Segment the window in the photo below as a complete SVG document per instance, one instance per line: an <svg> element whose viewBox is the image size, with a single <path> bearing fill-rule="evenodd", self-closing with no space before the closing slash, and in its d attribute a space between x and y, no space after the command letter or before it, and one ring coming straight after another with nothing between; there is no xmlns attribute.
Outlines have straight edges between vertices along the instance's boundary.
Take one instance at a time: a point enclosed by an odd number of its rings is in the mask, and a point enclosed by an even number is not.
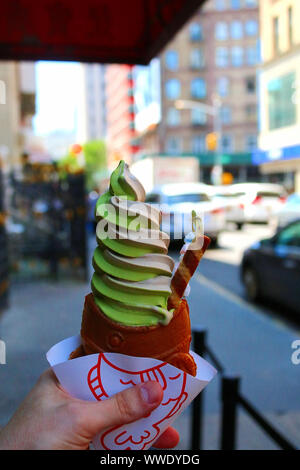
<svg viewBox="0 0 300 470"><path fill-rule="evenodd" d="M243 55L244 57L244 51L242 47L236 46L231 49L231 56L232 64L234 67L238 67L243 65L243 59L244 61Z"/></svg>
<svg viewBox="0 0 300 470"><path fill-rule="evenodd" d="M228 153L232 152L233 146L233 140L231 136L229 135L223 135L221 138L220 146L222 151L226 153Z"/></svg>
<svg viewBox="0 0 300 470"><path fill-rule="evenodd" d="M252 94L254 94L256 91L256 77L254 76L249 76L251 77L246 77L245 82L246 89L247 93Z"/></svg>
<svg viewBox="0 0 300 470"><path fill-rule="evenodd" d="M200 69L204 67L204 57L203 50L201 49L192 49L190 53L190 65L192 69Z"/></svg>
<svg viewBox="0 0 300 470"><path fill-rule="evenodd" d="M297 222L291 225L290 225L284 229L280 232L277 238L277 245L283 245L287 246L300 247L300 223L298 222Z"/></svg>
<svg viewBox="0 0 300 470"><path fill-rule="evenodd" d="M178 109L174 108L169 108L167 114L167 124L171 127L178 126L180 123L180 112Z"/></svg>
<svg viewBox="0 0 300 470"><path fill-rule="evenodd" d="M289 43L291 47L293 44L293 11L293 7L290 6L288 9L288 23L289 39Z"/></svg>
<svg viewBox="0 0 300 470"><path fill-rule="evenodd" d="M231 0L231 8L234 9L240 9L241 7L241 0Z"/></svg>
<svg viewBox="0 0 300 470"><path fill-rule="evenodd" d="M206 113L199 109L195 108L191 110L191 121L192 125L202 125L206 124L207 120L207 116Z"/></svg>
<svg viewBox="0 0 300 470"><path fill-rule="evenodd" d="M278 54L279 52L279 19L280 18L277 17L273 18L273 40L274 54Z"/></svg>
<svg viewBox="0 0 300 470"><path fill-rule="evenodd" d="M221 11L226 9L226 0L215 0L215 6L216 10Z"/></svg>
<svg viewBox="0 0 300 470"><path fill-rule="evenodd" d="M256 46L251 46L247 47L247 64L250 65L256 65L258 62L258 51Z"/></svg>
<svg viewBox="0 0 300 470"><path fill-rule="evenodd" d="M166 143L166 152L172 154L177 154L181 152L181 139L178 137L168 137Z"/></svg>
<svg viewBox="0 0 300 470"><path fill-rule="evenodd" d="M296 74L294 72L272 80L268 83L269 119L269 126L270 130L292 125L296 123L296 107L295 100L293 99L295 84Z"/></svg>
<svg viewBox="0 0 300 470"><path fill-rule="evenodd" d="M228 37L228 27L227 23L223 22L218 22L215 27L215 35L216 39L221 40L226 40Z"/></svg>
<svg viewBox="0 0 300 470"><path fill-rule="evenodd" d="M177 79L169 79L165 84L165 89L166 97L169 99L176 99L180 96L181 86L180 81Z"/></svg>
<svg viewBox="0 0 300 470"><path fill-rule="evenodd" d="M255 120L257 117L257 106L253 104L249 104L245 106L245 112L247 121L248 120Z"/></svg>
<svg viewBox="0 0 300 470"><path fill-rule="evenodd" d="M228 124L231 122L232 118L231 108L227 106L222 106L220 109L220 118L222 123L224 124Z"/></svg>
<svg viewBox="0 0 300 470"><path fill-rule="evenodd" d="M196 154L202 153L206 152L206 140L205 135L201 135L197 136L194 136L192 139L192 152L194 152Z"/></svg>
<svg viewBox="0 0 300 470"><path fill-rule="evenodd" d="M247 152L251 152L255 150L257 147L257 136L255 135L248 135L247 137L246 135L245 145L245 149Z"/></svg>
<svg viewBox="0 0 300 470"><path fill-rule="evenodd" d="M229 93L229 79L226 77L220 77L217 82L217 91L219 96L224 97L228 95Z"/></svg>
<svg viewBox="0 0 300 470"><path fill-rule="evenodd" d="M241 39L243 36L243 26L242 22L238 21L233 21L231 24L230 28L231 32L231 37L234 39Z"/></svg>
<svg viewBox="0 0 300 470"><path fill-rule="evenodd" d="M245 6L247 7L254 8L258 6L258 0L245 0Z"/></svg>
<svg viewBox="0 0 300 470"><path fill-rule="evenodd" d="M257 36L258 32L258 22L255 20L248 20L245 25L245 31L247 36Z"/></svg>
<svg viewBox="0 0 300 470"><path fill-rule="evenodd" d="M178 52L173 50L169 50L168 52L167 50L165 57L165 61L166 67L170 70L176 70L178 69L179 61Z"/></svg>
<svg viewBox="0 0 300 470"><path fill-rule="evenodd" d="M191 23L189 29L189 37L191 41L193 41L197 42L203 40L203 32L202 25L198 23Z"/></svg>
<svg viewBox="0 0 300 470"><path fill-rule="evenodd" d="M216 65L219 67L224 67L228 66L228 48L224 47L217 47L216 50Z"/></svg>
<svg viewBox="0 0 300 470"><path fill-rule="evenodd" d="M206 97L206 83L204 79L200 78L196 78L191 81L191 88L190 86L191 95L193 98L197 98L200 99Z"/></svg>

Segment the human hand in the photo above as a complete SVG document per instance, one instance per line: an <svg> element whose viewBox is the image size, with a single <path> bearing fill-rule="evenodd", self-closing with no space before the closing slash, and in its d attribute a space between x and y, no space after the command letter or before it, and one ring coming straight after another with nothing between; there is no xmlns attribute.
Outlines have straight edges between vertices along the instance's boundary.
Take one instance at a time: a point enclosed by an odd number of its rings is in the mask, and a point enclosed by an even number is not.
<svg viewBox="0 0 300 470"><path fill-rule="evenodd" d="M147 415L159 405L163 397L162 387L156 382L150 381L127 389L102 402L88 402L71 397L60 385L54 373L49 369L41 375L36 385L22 403L7 425L0 431L0 449L13 449L17 450L32 449L65 450L69 449L78 450L88 449L93 437L104 429L129 423L137 420ZM173 448L178 444L179 436L176 430L169 427L159 438L153 446L159 448Z"/></svg>

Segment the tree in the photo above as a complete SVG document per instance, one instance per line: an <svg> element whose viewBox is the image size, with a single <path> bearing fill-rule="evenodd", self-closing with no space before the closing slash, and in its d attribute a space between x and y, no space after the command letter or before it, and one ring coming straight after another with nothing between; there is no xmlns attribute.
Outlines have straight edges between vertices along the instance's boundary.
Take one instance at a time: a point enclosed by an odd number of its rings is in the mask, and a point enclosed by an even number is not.
<svg viewBox="0 0 300 470"><path fill-rule="evenodd" d="M107 163L106 148L105 142L101 140L94 140L90 141L83 145L83 152L85 160L86 184L87 188L89 191L93 189L98 186L98 183L107 167Z"/></svg>

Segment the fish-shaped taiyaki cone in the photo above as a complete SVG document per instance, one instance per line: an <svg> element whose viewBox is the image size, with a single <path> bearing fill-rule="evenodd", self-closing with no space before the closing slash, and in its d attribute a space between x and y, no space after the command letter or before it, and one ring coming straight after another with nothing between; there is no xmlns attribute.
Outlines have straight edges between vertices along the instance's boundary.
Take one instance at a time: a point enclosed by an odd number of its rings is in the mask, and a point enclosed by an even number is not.
<svg viewBox="0 0 300 470"><path fill-rule="evenodd" d="M113 321L103 314L99 307L95 304L93 294L86 295L82 319L81 332L82 345L70 355L70 359L89 354L105 352L111 352L140 357L148 357L164 361L193 376L196 376L196 365L193 358L189 353L191 338L191 330L188 303L183 299L180 303L179 307L175 310L172 319L168 325L162 325L129 327Z"/></svg>

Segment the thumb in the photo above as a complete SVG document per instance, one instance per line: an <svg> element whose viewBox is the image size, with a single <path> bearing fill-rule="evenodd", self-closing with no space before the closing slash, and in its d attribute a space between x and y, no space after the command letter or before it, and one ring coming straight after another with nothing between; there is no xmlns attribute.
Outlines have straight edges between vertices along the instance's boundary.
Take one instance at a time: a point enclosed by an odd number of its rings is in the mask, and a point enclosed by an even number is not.
<svg viewBox="0 0 300 470"><path fill-rule="evenodd" d="M82 415L85 417L84 422L85 431L93 438L96 434L109 427L119 426L125 424L135 421L148 415L159 405L163 397L163 390L160 384L154 381L149 381L126 389L121 392L116 394L110 398L101 402L83 402L81 409Z"/></svg>

